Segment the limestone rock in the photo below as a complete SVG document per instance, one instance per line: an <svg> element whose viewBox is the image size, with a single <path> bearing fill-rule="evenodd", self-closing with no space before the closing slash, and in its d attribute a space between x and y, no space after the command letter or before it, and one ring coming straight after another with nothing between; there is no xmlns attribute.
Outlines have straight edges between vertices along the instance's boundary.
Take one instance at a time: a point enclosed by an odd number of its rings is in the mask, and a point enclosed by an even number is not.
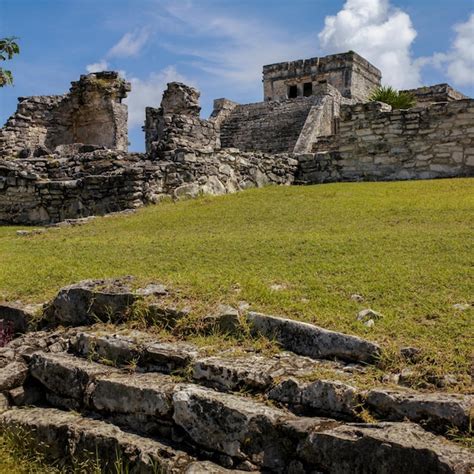
<svg viewBox="0 0 474 474"><path fill-rule="evenodd" d="M107 366L79 359L67 354L57 354L37 353L33 355L30 365L30 372L32 376L40 382L51 392L59 396L74 400L81 404L84 400L86 389L88 385L97 375L106 374L115 370Z"/></svg>
<svg viewBox="0 0 474 474"><path fill-rule="evenodd" d="M466 303L456 303L458 304L454 304L453 307L456 310L461 311L465 311L473 307L471 306L473 305Z"/></svg>
<svg viewBox="0 0 474 474"><path fill-rule="evenodd" d="M294 379L288 379L275 386L268 394L269 398L289 405L298 408L305 413L311 413L319 415L329 416L333 418L342 418L349 419L354 418L357 408L361 403L361 399L356 388L338 381L324 380L319 380L309 383L299 382Z"/></svg>
<svg viewBox="0 0 474 474"><path fill-rule="evenodd" d="M148 370L153 370L162 372L167 374L184 369L189 364L197 357L198 351L196 347L187 343L178 341L173 343L165 342L157 342L146 345L144 352L144 357L143 361L144 367Z"/></svg>
<svg viewBox="0 0 474 474"><path fill-rule="evenodd" d="M441 432L445 428L454 426L461 430L467 430L470 418L470 413L474 406L474 400L473 396L438 393L422 393L410 391L399 391L384 389L372 389L366 395L366 403L377 414L388 420L398 421L406 418L415 422L422 422L436 431Z"/></svg>
<svg viewBox="0 0 474 474"><path fill-rule="evenodd" d="M365 323L369 321L369 320L373 320L374 321L383 318L383 315L371 309L364 309L359 312L357 316L357 320L362 322Z"/></svg>
<svg viewBox="0 0 474 474"><path fill-rule="evenodd" d="M238 310L230 306L226 305L220 305L216 314L208 316L204 319L203 323L205 327L206 331L217 331L223 333L227 333L234 334L238 332L241 328L241 324Z"/></svg>
<svg viewBox="0 0 474 474"><path fill-rule="evenodd" d="M169 329L174 327L179 320L189 315L190 311L188 308L184 308L180 309L174 306L165 305L160 302L152 302L147 304L146 309L146 316L152 323L156 325L160 325L165 328Z"/></svg>
<svg viewBox="0 0 474 474"><path fill-rule="evenodd" d="M79 332L73 339L71 349L76 353L94 360L106 360L118 365L132 363L137 363L142 355L142 349L134 337L122 335L95 334L91 332Z"/></svg>
<svg viewBox="0 0 474 474"><path fill-rule="evenodd" d="M7 391L15 388L21 386L24 382L28 373L28 366L24 362L20 361L12 361L5 366L0 369L0 392Z"/></svg>
<svg viewBox="0 0 474 474"><path fill-rule="evenodd" d="M0 320L9 321L13 324L13 329L16 334L23 333L26 331L29 321L35 318L37 312L41 309L42 305L24 305L18 302L14 302L10 303L0 303Z"/></svg>
<svg viewBox="0 0 474 474"><path fill-rule="evenodd" d="M149 415L158 417L162 419L171 418L173 410L172 405L172 395L180 386L168 376L159 374L139 374L113 373L108 375L100 375L96 377L90 394L90 404L97 410L112 413L128 413Z"/></svg>
<svg viewBox="0 0 474 474"><path fill-rule="evenodd" d="M314 358L337 358L342 360L366 362L371 363L375 362L380 355L380 347L376 344L355 336L348 335L324 329L307 323L251 312L247 316L253 334L259 334L277 341L286 349L296 353Z"/></svg>
<svg viewBox="0 0 474 474"><path fill-rule="evenodd" d="M440 473L469 474L474 466L474 456L467 450L425 431L416 425L409 423L353 424L341 425L325 430L314 430L299 444L298 455L309 465L317 466L320 471L337 474L356 473L391 473L400 472L424 474Z"/></svg>
<svg viewBox="0 0 474 474"><path fill-rule="evenodd" d="M194 198L198 196L200 191L200 187L196 184L185 184L175 189L174 194L174 195L177 199L190 198Z"/></svg>
<svg viewBox="0 0 474 474"><path fill-rule="evenodd" d="M61 289L44 314L48 321L63 325L76 326L90 324L100 321L111 322L119 321L126 315L137 296L132 291L129 285L130 281L126 279L118 279L114 280L87 280Z"/></svg>
<svg viewBox="0 0 474 474"><path fill-rule="evenodd" d="M293 418L281 411L247 399L200 388L191 386L176 393L173 398L175 410L173 418L176 424L182 427L193 441L207 449L219 452L238 460L248 460L255 464L276 470L283 469L287 459L293 455L290 442L283 436L280 426L283 420Z"/></svg>
<svg viewBox="0 0 474 474"><path fill-rule="evenodd" d="M145 287L146 288L141 288L135 291L137 295L146 297L149 296L161 296L165 295L169 292L168 291L165 285L159 284L150 284Z"/></svg>
<svg viewBox="0 0 474 474"><path fill-rule="evenodd" d="M113 425L99 420L84 417L72 412L66 412L54 409L32 408L31 409L11 410L0 415L0 427L4 430L16 430L20 428L27 430L33 438L34 448L45 454L50 461L60 461L71 465L87 459L99 460L102 472L115 471L118 462L122 466L118 468L131 473L151 474L156 472L174 474L186 473L193 474L208 472L218 474L225 474L227 470L208 461L203 463L183 452L172 448L155 440L128 433Z"/></svg>
<svg viewBox="0 0 474 474"><path fill-rule="evenodd" d="M265 391L282 378L292 376L303 376L308 375L321 366L320 362L308 358L285 352L277 354L272 357L249 353L244 355L235 355L231 350L228 354L198 359L193 363L193 378L206 384L225 390L237 391L243 388L261 391Z"/></svg>
<svg viewBox="0 0 474 474"><path fill-rule="evenodd" d="M41 404L44 401L43 392L40 387L32 383L27 383L23 386L21 386L11 390L8 392L8 396L12 404L16 406L29 406Z"/></svg>

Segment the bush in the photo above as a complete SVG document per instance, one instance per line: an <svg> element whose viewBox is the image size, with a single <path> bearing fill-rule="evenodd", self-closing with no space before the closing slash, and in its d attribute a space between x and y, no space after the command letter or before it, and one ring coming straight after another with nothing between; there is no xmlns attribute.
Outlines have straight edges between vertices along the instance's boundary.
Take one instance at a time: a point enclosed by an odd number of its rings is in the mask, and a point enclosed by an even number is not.
<svg viewBox="0 0 474 474"><path fill-rule="evenodd" d="M390 86L381 86L374 90L369 98L370 101L380 101L392 106L393 109L406 109L410 108L414 106L416 102L415 98L412 94L405 92L401 92L395 89Z"/></svg>

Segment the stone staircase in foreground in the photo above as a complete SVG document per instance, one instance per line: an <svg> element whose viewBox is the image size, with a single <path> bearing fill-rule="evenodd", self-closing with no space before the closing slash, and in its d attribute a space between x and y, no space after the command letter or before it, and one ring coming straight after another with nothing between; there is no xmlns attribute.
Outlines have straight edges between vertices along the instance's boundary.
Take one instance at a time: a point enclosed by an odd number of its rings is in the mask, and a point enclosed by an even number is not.
<svg viewBox="0 0 474 474"><path fill-rule="evenodd" d="M0 402L4 409L0 416L1 429L25 438L48 458L71 464L85 458L99 461L103 472L116 472L119 464L126 473L214 473L237 472L314 473L471 473L474 467L474 456L470 451L440 435L453 427L466 434L469 428L472 397L441 393L426 393L382 387L367 390L338 381L313 376L324 368L344 374L364 371L367 364L376 362L381 350L377 345L359 338L329 331L311 325L254 313L244 315L251 333L267 335L279 341L286 351L270 355L235 348L213 355L185 341L168 342L151 334L109 324L89 326L88 315L96 319L106 305L109 321L112 313L119 319L122 309L132 304L126 289L114 292L90 284L63 289L46 311L48 320L68 320L72 327L80 320L83 326L27 332L0 350ZM235 327L235 315L228 311L219 318L211 318L214 326ZM155 313L174 321L179 317L179 310L154 308ZM371 413L378 421L372 423L362 422L362 411Z"/></svg>

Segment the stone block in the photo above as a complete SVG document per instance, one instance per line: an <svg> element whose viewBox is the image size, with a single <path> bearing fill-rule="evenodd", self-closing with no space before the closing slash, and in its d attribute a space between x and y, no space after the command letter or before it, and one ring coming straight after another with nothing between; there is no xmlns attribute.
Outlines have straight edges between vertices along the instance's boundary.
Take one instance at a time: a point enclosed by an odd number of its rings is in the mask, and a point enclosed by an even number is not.
<svg viewBox="0 0 474 474"><path fill-rule="evenodd" d="M322 358L337 358L343 360L375 363L380 355L380 347L376 344L357 337L324 329L307 323L251 312L246 316L251 327L252 334L264 336L277 341L286 349L296 353L317 359Z"/></svg>

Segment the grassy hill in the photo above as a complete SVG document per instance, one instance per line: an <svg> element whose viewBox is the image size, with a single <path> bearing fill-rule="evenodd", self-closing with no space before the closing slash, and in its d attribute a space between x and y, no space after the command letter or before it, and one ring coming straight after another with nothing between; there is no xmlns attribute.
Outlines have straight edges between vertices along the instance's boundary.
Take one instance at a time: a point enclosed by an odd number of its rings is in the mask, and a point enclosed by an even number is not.
<svg viewBox="0 0 474 474"><path fill-rule="evenodd" d="M197 312L204 312L219 302L234 304L245 300L254 309L311 322L333 329L363 336L382 343L388 349L409 345L423 348L427 370L464 376L469 372L469 359L473 338L472 310L458 311L452 305L473 301L473 261L474 181L467 179L450 180L380 183L333 184L304 187L272 187L219 197L208 197L176 203L166 203L140 210L135 215L100 218L85 226L55 229L29 237L16 236L17 227L0 227L0 298L40 302L53 296L60 287L82 279L134 275L139 282L160 281L179 289L184 303L194 306ZM385 315L371 329L356 321L356 312L369 307ZM362 304L350 299L354 292L364 297Z"/></svg>

